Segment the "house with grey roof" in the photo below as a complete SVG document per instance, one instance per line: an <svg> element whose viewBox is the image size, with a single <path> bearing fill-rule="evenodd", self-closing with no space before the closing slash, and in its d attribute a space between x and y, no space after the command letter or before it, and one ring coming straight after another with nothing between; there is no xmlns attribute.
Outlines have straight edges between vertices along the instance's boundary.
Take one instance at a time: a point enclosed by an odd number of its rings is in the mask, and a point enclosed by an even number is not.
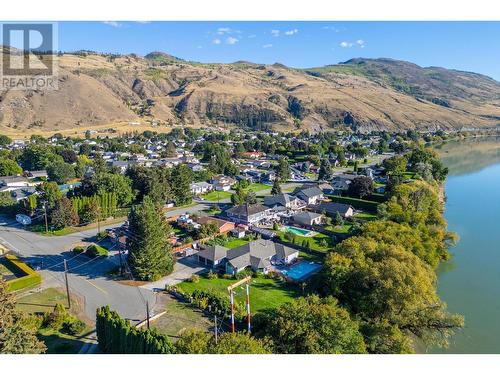
<svg viewBox="0 0 500 375"><path fill-rule="evenodd" d="M203 194L209 192L213 189L213 185L207 182L201 181L203 182L199 182L191 183L190 186L191 193L194 195L198 195Z"/></svg>
<svg viewBox="0 0 500 375"><path fill-rule="evenodd" d="M309 205L313 205L324 199L324 195L322 190L315 186L311 187L301 188L302 189L296 191L295 196L306 202Z"/></svg>
<svg viewBox="0 0 500 375"><path fill-rule="evenodd" d="M281 207L292 210L299 210L304 208L307 206L306 202L295 196L286 193L284 194L280 194L269 196L264 197L264 205L272 208L276 208L276 206Z"/></svg>
<svg viewBox="0 0 500 375"><path fill-rule="evenodd" d="M354 208L350 205L341 203L331 202L322 202L322 203L310 207L310 209L317 213L323 213L323 212L327 215L331 217L335 217L338 212L341 216L345 218L352 217L354 214Z"/></svg>
<svg viewBox="0 0 500 375"><path fill-rule="evenodd" d="M247 268L251 268L254 272L262 272L267 273L274 264L290 264L294 259L298 258L299 251L284 245L267 240L260 239L227 251L226 273L235 274L240 272Z"/></svg>
<svg viewBox="0 0 500 375"><path fill-rule="evenodd" d="M268 219L273 215L270 208L258 203L256 204L246 204L235 206L227 210L226 213L227 217L232 221L239 223L253 225L257 225L262 221Z"/></svg>
<svg viewBox="0 0 500 375"><path fill-rule="evenodd" d="M197 253L196 252L196 257L199 262L207 266L214 268L222 264L226 261L227 253L229 249L225 247L217 245L211 246L213 245L203 245L203 249Z"/></svg>
<svg viewBox="0 0 500 375"><path fill-rule="evenodd" d="M323 215L320 213L311 212L307 211L302 211L304 212L299 212L295 214L291 217L291 221L295 224L305 227L311 227L315 225L319 225L322 223L323 219Z"/></svg>

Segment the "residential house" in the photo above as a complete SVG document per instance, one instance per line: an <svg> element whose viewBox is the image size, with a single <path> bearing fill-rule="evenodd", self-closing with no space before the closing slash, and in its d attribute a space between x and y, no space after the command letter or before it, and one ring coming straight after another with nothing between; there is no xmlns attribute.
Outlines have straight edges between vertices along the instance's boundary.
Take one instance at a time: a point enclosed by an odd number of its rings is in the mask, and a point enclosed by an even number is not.
<svg viewBox="0 0 500 375"><path fill-rule="evenodd" d="M264 205L276 209L281 207L286 209L293 210L299 210L304 208L308 205L304 201L295 196L289 194L283 193L285 194L280 194L269 196L264 197Z"/></svg>
<svg viewBox="0 0 500 375"><path fill-rule="evenodd" d="M305 188L301 188L297 190L296 189L295 196L296 196L305 202L309 205L313 205L317 204L322 200L324 199L324 195L322 190L317 187L307 187Z"/></svg>
<svg viewBox="0 0 500 375"><path fill-rule="evenodd" d="M213 245L202 245L202 250L196 253L196 257L199 262L207 266L214 268L225 263L227 257L227 253L229 249L225 247L217 245L211 246Z"/></svg>
<svg viewBox="0 0 500 375"><path fill-rule="evenodd" d="M293 215L291 219L293 223L304 227L311 227L315 225L319 225L322 224L323 220L323 215L319 213L312 212L306 211L302 211L304 212L299 212Z"/></svg>
<svg viewBox="0 0 500 375"><path fill-rule="evenodd" d="M213 185L209 183L205 182L197 182L195 183L191 183L190 186L191 194L196 195L204 194L213 190Z"/></svg>
<svg viewBox="0 0 500 375"><path fill-rule="evenodd" d="M32 185L26 177L20 176L2 176L4 177L0 177L0 188L4 191L10 191L15 190L21 188L27 187Z"/></svg>
<svg viewBox="0 0 500 375"><path fill-rule="evenodd" d="M271 269L272 265L277 263L290 264L293 260L298 258L299 251L284 245L268 240L260 239L227 251L226 272L230 274L236 274L249 267L254 271L267 273Z"/></svg>
<svg viewBox="0 0 500 375"><path fill-rule="evenodd" d="M214 175L210 181L210 183L214 185L214 189L218 191L226 191L230 190L231 186L235 184L237 182L232 178L227 176L221 175L216 175L215 177Z"/></svg>
<svg viewBox="0 0 500 375"><path fill-rule="evenodd" d="M235 227L235 223L213 217L207 216L202 216L195 219L196 222L201 225L208 224L213 224L217 226L220 235L228 232L234 229Z"/></svg>
<svg viewBox="0 0 500 375"><path fill-rule="evenodd" d="M247 224L252 225L256 225L272 216L272 213L270 208L257 203L258 204L246 204L235 206L227 210L226 214L229 219L237 223Z"/></svg>
<svg viewBox="0 0 500 375"><path fill-rule="evenodd" d="M25 172L25 176L32 179L47 179L48 177L47 171L45 170L39 170L37 171L27 171Z"/></svg>
<svg viewBox="0 0 500 375"><path fill-rule="evenodd" d="M33 194L36 194L36 187L32 186L27 186L29 187L24 187L13 190L10 191L11 196L18 202L28 197Z"/></svg>
<svg viewBox="0 0 500 375"><path fill-rule="evenodd" d="M327 215L331 217L335 217L338 211L343 218L353 217L354 213L354 208L350 205L341 203L331 202L323 202L319 204L310 207L314 212L319 213L323 213L323 212Z"/></svg>

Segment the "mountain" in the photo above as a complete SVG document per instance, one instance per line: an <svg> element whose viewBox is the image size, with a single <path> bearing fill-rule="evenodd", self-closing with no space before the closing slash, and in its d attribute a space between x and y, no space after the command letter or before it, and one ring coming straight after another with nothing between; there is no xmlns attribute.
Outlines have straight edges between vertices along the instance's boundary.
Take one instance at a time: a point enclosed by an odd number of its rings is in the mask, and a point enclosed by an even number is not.
<svg viewBox="0 0 500 375"><path fill-rule="evenodd" d="M145 56L99 54L85 51L59 56L59 91L0 91L0 132L28 134L32 132L88 129L95 126L124 127L129 123L142 123L153 122L169 125L208 126L226 124L258 129L273 128L279 130L308 129L312 131L324 131L345 126L366 131L377 129L398 130L412 129L427 130L495 127L500 125L500 83L483 75L435 67L423 68L408 62L386 59L353 59L340 64L308 69L293 69L280 64L266 65L240 61L230 64L209 64L186 61L162 52L153 52Z"/></svg>

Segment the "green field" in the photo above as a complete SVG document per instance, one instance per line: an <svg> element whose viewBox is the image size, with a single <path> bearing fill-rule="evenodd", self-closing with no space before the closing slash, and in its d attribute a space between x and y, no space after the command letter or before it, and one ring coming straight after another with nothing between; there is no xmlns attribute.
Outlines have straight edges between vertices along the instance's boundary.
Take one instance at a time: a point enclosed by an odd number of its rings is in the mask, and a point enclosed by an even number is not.
<svg viewBox="0 0 500 375"><path fill-rule="evenodd" d="M62 292L53 288L49 288L35 293L30 293L16 300L16 305L18 309L31 314L40 314L53 311L56 304L60 303L67 307L67 302L66 295ZM47 347L47 353L70 354L74 354L78 352L84 343L81 338L85 333L78 335L78 337L66 334L46 328L38 330L38 338L43 341ZM78 304L72 300L72 308L78 308Z"/></svg>
<svg viewBox="0 0 500 375"><path fill-rule="evenodd" d="M250 298L252 311L257 311L268 308L275 308L286 302L290 302L295 298L299 296L299 292L295 289L285 283L260 276L256 278L252 278L252 282L250 288ZM231 284L235 283L235 279L222 279L222 278L210 280L205 276L200 276L199 283L194 283L186 281L177 286L185 292L190 293L197 289L215 291L227 296L227 287ZM245 290L243 285L235 289L235 296L236 300L245 303Z"/></svg>
<svg viewBox="0 0 500 375"><path fill-rule="evenodd" d="M333 233L334 234L347 234L352 226L351 224L344 224L342 225L333 225L325 226L324 229Z"/></svg>
<svg viewBox="0 0 500 375"><path fill-rule="evenodd" d="M178 337L183 328L192 328L197 330L208 331L214 324L200 311L193 308L187 304L183 303L172 298L168 300L165 306L166 313L157 319L151 322L151 326L159 331L159 332L168 336L174 340Z"/></svg>
<svg viewBox="0 0 500 375"><path fill-rule="evenodd" d="M375 220L379 217L375 214L364 212L359 212L354 215L354 218L359 219L365 221L370 221Z"/></svg>
<svg viewBox="0 0 500 375"><path fill-rule="evenodd" d="M223 191L213 191L211 192L201 196L204 199L210 201L216 201L225 199L230 198L232 194L231 192Z"/></svg>
<svg viewBox="0 0 500 375"><path fill-rule="evenodd" d="M272 186L264 184L258 183L251 183L247 189L252 191L257 192L264 190L268 190L272 188Z"/></svg>

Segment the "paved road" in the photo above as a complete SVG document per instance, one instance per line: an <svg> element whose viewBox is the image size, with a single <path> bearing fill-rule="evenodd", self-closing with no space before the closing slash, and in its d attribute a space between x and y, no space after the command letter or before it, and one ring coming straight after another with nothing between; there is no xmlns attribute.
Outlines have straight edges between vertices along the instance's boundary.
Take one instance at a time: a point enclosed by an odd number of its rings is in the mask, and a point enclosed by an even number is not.
<svg viewBox="0 0 500 375"><path fill-rule="evenodd" d="M85 300L85 313L90 319L95 320L95 312L98 307L106 305L119 312L122 317L135 321L143 320L146 316L145 307L146 299L154 312L156 298L153 292L132 286L123 285L108 278L107 273L119 263L119 257L117 251L111 251L109 259L90 259L83 254L76 256L70 251L76 244L91 241L96 233L95 229L58 237L47 237L23 230L16 222L0 220L0 243L14 251L30 262L41 265L42 276L48 285L58 285L64 288L64 269L63 260L66 259L68 267L68 278L71 292L75 293ZM119 226L119 223L108 227Z"/></svg>

